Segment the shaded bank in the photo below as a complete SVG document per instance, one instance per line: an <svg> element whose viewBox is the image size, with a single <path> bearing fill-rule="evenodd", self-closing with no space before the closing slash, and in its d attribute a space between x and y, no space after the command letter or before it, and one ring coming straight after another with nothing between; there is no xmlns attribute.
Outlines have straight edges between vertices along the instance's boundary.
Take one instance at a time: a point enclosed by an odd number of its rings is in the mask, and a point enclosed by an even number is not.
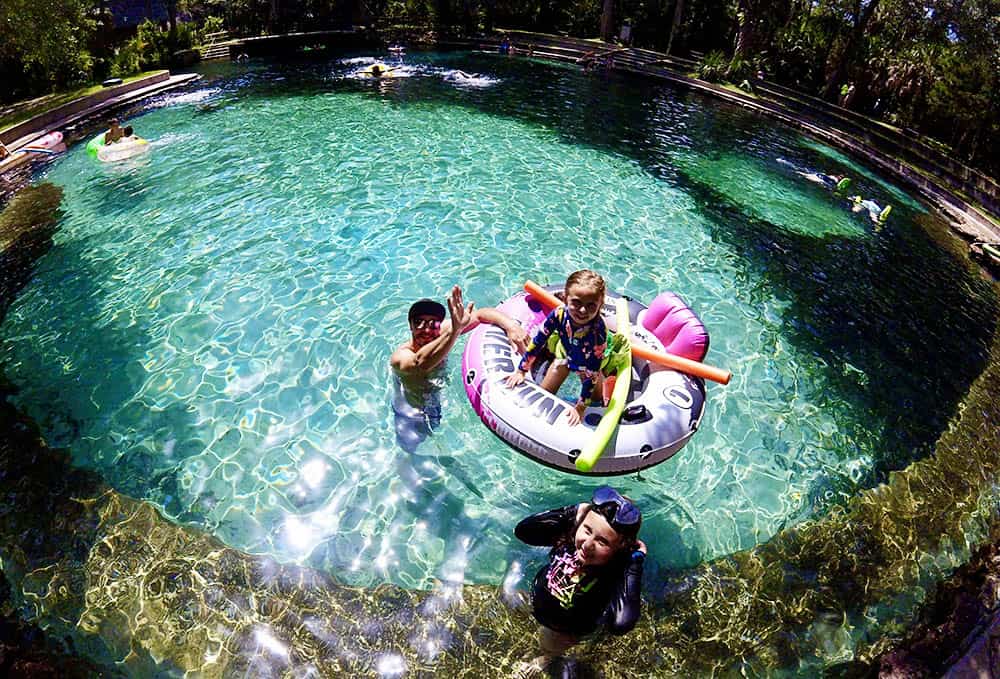
<svg viewBox="0 0 1000 679"><path fill-rule="evenodd" d="M893 678L935 676L942 676L951 668L957 671L961 665L978 663L980 668L1000 668L1000 587L1000 529L995 525L990 542L979 549L970 561L957 570L955 574L940 584L921 610L917 623L900 643L882 657L880 667L881 675Z"/></svg>
<svg viewBox="0 0 1000 679"><path fill-rule="evenodd" d="M804 666L831 667L847 662L870 664L909 622L924 590L964 561L988 537L998 518L995 480L1000 467L1000 339L994 338L987 368L973 384L951 424L939 440L934 455L890 475L889 483L863 493L826 517L783 532L759 548L702 566L673 578L664 596L668 613L657 626L656 639L677 650L672 669L698 673L725 666L759 670Z"/></svg>

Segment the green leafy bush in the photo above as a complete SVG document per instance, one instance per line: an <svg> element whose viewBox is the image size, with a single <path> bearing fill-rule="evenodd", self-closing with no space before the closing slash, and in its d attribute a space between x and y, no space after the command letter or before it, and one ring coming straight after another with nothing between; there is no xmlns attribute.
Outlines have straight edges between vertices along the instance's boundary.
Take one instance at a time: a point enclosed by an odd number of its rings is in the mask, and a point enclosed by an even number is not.
<svg viewBox="0 0 1000 679"><path fill-rule="evenodd" d="M706 55L698 67L698 78L712 82L720 82L726 79L729 69L729 61L722 51L716 50Z"/></svg>
<svg viewBox="0 0 1000 679"><path fill-rule="evenodd" d="M111 67L110 74L116 77L124 77L141 71L141 57L139 44L133 39L127 42L116 50L114 56Z"/></svg>
<svg viewBox="0 0 1000 679"><path fill-rule="evenodd" d="M137 27L136 35L116 50L111 70L112 75L122 77L171 63L173 52L191 48L196 44L197 33L195 27L188 23L180 23L174 31L163 31L153 21L147 20Z"/></svg>
<svg viewBox="0 0 1000 679"><path fill-rule="evenodd" d="M210 34L221 32L225 30L225 24L223 18L216 16L207 16L197 34L197 44L205 44L205 37Z"/></svg>
<svg viewBox="0 0 1000 679"><path fill-rule="evenodd" d="M729 81L735 83L751 79L756 73L756 65L751 61L734 55L728 66L726 76Z"/></svg>

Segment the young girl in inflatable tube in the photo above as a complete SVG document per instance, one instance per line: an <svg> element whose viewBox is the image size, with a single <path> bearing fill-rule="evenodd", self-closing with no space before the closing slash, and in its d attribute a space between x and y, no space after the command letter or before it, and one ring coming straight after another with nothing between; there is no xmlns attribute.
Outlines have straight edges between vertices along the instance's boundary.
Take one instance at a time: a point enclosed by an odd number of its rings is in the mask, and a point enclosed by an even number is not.
<svg viewBox="0 0 1000 679"><path fill-rule="evenodd" d="M581 392L574 408L567 410L570 425L579 424L588 404L592 402L603 401L604 379L602 364L607 368L610 342L616 353L620 352L628 340L617 335L610 338L600 312L604 304L606 287L604 279L594 271L585 269L572 273L567 279L563 295L564 303L550 312L530 343L516 371L506 379L506 385L512 388L523 382L526 374L539 357L550 353L554 357L541 383L541 388L556 394L570 371L579 373L581 381Z"/></svg>
<svg viewBox="0 0 1000 679"><path fill-rule="evenodd" d="M543 655L532 662L536 669L543 669L545 664L602 626L613 634L623 634L633 629L639 617L641 604L640 594L646 546L638 537L642 513L633 502L609 486L601 486L594 491L591 501L539 513L522 520L515 528L515 536L529 545L551 546L548 563L538 571L532 586L533 615L541 625L539 641Z"/></svg>

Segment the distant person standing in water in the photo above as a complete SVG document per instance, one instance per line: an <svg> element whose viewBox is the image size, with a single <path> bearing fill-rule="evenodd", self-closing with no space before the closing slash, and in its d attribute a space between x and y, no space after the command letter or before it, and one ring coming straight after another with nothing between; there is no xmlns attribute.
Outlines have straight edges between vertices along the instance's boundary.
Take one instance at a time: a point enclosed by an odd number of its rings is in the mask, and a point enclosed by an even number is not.
<svg viewBox="0 0 1000 679"><path fill-rule="evenodd" d="M411 337L396 349L389 361L395 374L393 401L397 441L405 451L413 452L441 422L440 392L446 381L445 363L448 355L460 335L481 322L491 323L502 328L513 346L522 352L526 349L528 339L527 334L517 321L493 308L474 310L474 303L464 304L460 287L454 286L447 300L448 308L447 315L444 305L430 299L420 299L411 306L407 315Z"/></svg>

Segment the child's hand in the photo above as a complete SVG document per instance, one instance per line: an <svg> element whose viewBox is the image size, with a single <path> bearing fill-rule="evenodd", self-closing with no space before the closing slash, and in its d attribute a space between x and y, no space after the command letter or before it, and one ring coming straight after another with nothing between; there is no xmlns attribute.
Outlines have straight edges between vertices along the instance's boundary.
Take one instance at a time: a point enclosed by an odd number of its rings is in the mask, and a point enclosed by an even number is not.
<svg viewBox="0 0 1000 679"><path fill-rule="evenodd" d="M571 409L567 411L567 418L570 426L577 426L581 421L587 406L585 402L581 400Z"/></svg>
<svg viewBox="0 0 1000 679"><path fill-rule="evenodd" d="M525 372L519 369L510 375L505 379L505 384L508 388L512 388L517 386L525 381Z"/></svg>

